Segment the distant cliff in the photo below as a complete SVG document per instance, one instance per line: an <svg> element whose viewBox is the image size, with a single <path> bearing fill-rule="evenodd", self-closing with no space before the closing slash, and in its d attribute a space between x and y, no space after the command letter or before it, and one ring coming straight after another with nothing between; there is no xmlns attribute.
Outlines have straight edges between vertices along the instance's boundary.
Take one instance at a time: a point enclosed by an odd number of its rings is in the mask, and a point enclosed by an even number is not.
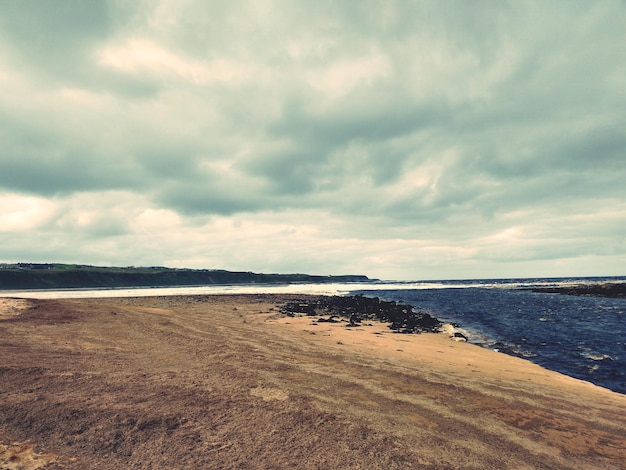
<svg viewBox="0 0 626 470"><path fill-rule="evenodd" d="M0 264L0 289L49 289L74 288L156 287L173 286L243 284L325 283L336 282L361 282L370 281L369 277L362 275L348 275L324 276L301 274L265 274L220 270L200 269L176 269L161 267L102 267L83 265L19 263L17 264Z"/></svg>

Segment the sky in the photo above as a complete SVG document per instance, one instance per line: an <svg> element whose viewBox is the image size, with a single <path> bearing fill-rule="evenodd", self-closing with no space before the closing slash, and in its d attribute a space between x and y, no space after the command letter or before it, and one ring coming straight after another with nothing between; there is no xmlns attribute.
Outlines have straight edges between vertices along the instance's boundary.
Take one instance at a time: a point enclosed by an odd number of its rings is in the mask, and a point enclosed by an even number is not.
<svg viewBox="0 0 626 470"><path fill-rule="evenodd" d="M0 262L56 262L119 266L160 266L310 274L364 274L373 278L403 280L626 275L626 2L619 0L516 1L268 0L30 1L0 0Z"/></svg>

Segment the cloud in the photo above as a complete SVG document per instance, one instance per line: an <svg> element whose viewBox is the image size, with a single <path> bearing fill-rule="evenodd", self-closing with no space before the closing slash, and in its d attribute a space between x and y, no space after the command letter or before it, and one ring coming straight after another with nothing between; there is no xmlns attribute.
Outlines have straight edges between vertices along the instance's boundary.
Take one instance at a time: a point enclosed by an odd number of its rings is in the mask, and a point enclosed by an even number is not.
<svg viewBox="0 0 626 470"><path fill-rule="evenodd" d="M38 198L25 196L18 194L0 193L0 232L13 232L17 233L37 228L48 220L52 211L54 211L54 203L43 198Z"/></svg>
<svg viewBox="0 0 626 470"><path fill-rule="evenodd" d="M626 72L622 43L626 7L616 0L599 3L477 2L215 2L163 1L34 4L0 1L0 186L4 242L0 260L68 260L109 264L165 264L273 271L362 272L378 277L461 277L617 273L626 257L624 200Z"/></svg>

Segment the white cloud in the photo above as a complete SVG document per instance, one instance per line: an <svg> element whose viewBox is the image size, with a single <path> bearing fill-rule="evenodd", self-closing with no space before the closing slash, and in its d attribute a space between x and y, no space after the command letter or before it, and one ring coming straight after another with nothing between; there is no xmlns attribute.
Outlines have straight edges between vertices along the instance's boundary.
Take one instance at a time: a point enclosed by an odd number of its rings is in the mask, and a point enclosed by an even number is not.
<svg viewBox="0 0 626 470"><path fill-rule="evenodd" d="M100 64L128 73L140 75L148 74L161 78L166 78L174 76L198 85L206 85L215 82L219 82L230 85L238 84L251 78L252 71L248 66L224 59L218 59L209 63L188 59L146 39L130 39L121 44L108 46L98 53Z"/></svg>
<svg viewBox="0 0 626 470"><path fill-rule="evenodd" d="M56 207L55 203L44 198L23 195L12 193L0 193L0 232L18 232L36 229L50 218Z"/></svg>
<svg viewBox="0 0 626 470"><path fill-rule="evenodd" d="M307 82L314 88L329 94L335 98L348 93L358 86L365 85L363 86L372 85L374 80L386 77L390 74L390 64L388 59L378 51L373 50L370 54L364 57L338 60L318 70L311 70L307 72Z"/></svg>
<svg viewBox="0 0 626 470"><path fill-rule="evenodd" d="M130 226L133 231L138 232L144 232L157 230L167 232L169 232L181 225L181 218L177 213L171 210L147 208L144 210L131 220Z"/></svg>

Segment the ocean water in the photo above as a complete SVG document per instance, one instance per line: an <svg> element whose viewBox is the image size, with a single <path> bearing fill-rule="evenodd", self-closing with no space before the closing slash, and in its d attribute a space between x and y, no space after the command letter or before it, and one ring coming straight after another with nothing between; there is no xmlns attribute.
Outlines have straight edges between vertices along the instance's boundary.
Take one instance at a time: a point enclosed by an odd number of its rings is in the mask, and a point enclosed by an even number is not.
<svg viewBox="0 0 626 470"><path fill-rule="evenodd" d="M264 293L286 293L324 295L346 295L356 293L409 303L446 322L456 323L471 343L530 360L548 369L591 382L626 395L626 299L583 297L533 292L527 289L534 287L548 287L601 282L626 282L626 277L604 278L480 280L354 283L322 284L198 286L182 287L48 291L0 291L0 297L55 298L139 297L143 296Z"/></svg>
<svg viewBox="0 0 626 470"><path fill-rule="evenodd" d="M626 278L588 279L557 279L478 281L446 281L436 288L416 288L358 291L365 295L406 302L446 322L456 323L471 343L527 359L549 369L584 380L626 395L626 299L587 297L532 292L527 288L621 280L626 282Z"/></svg>

